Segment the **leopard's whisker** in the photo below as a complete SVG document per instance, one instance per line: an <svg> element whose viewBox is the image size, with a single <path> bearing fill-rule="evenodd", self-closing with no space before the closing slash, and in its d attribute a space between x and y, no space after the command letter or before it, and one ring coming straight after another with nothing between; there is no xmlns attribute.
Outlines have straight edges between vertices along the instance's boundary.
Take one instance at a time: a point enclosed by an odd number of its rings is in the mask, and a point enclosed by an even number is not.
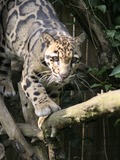
<svg viewBox="0 0 120 160"><path fill-rule="evenodd" d="M83 100L83 97L80 87L78 80L74 79L73 81L76 86L78 90L79 94Z"/></svg>
<svg viewBox="0 0 120 160"><path fill-rule="evenodd" d="M50 75L51 74L47 74L43 75L42 77L40 77L39 81L45 83L47 83L47 80Z"/></svg>
<svg viewBox="0 0 120 160"><path fill-rule="evenodd" d="M82 79L79 75L79 77L77 77L77 79L81 85L82 85L87 88L94 94L93 90L91 89L89 84L83 77ZM82 82L83 82L83 83L82 84Z"/></svg>
<svg viewBox="0 0 120 160"><path fill-rule="evenodd" d="M51 75L50 74L46 74L41 77L43 79L49 78L47 77Z"/></svg>
<svg viewBox="0 0 120 160"><path fill-rule="evenodd" d="M48 79L48 84L50 84L54 81L54 77L51 75Z"/></svg>
<svg viewBox="0 0 120 160"><path fill-rule="evenodd" d="M68 77L73 78L75 77L75 74L73 74Z"/></svg>
<svg viewBox="0 0 120 160"><path fill-rule="evenodd" d="M73 81L76 86L78 90L79 92L80 90L80 86L78 84L77 80L74 79Z"/></svg>
<svg viewBox="0 0 120 160"><path fill-rule="evenodd" d="M78 81L79 80L80 83L85 85L83 85L90 89L90 86L89 83L85 79L79 76L77 76ZM83 83L81 83L81 80ZM86 85L85 84L86 84Z"/></svg>
<svg viewBox="0 0 120 160"><path fill-rule="evenodd" d="M44 74L45 73L46 74L47 73L51 73L51 71L49 70L45 71L43 71L39 73Z"/></svg>
<svg viewBox="0 0 120 160"><path fill-rule="evenodd" d="M65 82L69 82L68 83L72 80L73 80L73 79L75 75L71 75L67 78L66 78Z"/></svg>

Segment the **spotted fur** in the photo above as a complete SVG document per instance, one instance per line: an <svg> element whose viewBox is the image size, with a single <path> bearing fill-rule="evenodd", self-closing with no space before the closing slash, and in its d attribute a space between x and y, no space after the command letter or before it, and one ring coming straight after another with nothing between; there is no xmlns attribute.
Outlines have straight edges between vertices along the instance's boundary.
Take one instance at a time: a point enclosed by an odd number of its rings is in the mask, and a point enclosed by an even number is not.
<svg viewBox="0 0 120 160"><path fill-rule="evenodd" d="M0 16L0 73L0 92L7 96L15 95L15 94L10 78L11 73L10 68L10 59L16 59L23 64L22 78L21 82L22 88L27 96L31 101L35 109L35 113L39 116L45 116L50 114L60 109L59 104L59 94L62 87L72 79L74 78L75 72L80 62L81 54L79 48L78 38L72 38L69 33L65 26L59 21L53 8L50 3L46 0L9 0L5 5L2 10ZM80 38L80 42L82 42L84 38L84 34Z"/></svg>

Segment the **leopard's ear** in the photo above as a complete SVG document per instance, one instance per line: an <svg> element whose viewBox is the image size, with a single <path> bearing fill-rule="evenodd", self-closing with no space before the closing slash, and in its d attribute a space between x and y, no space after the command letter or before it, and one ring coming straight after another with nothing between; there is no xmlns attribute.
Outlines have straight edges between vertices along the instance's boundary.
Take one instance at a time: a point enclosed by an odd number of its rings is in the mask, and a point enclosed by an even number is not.
<svg viewBox="0 0 120 160"><path fill-rule="evenodd" d="M55 40L51 35L47 33L43 33L42 37L43 41L47 44L48 47L52 42L56 41Z"/></svg>
<svg viewBox="0 0 120 160"><path fill-rule="evenodd" d="M75 42L79 44L79 45L84 42L86 38L86 34L84 32L77 37L75 37Z"/></svg>

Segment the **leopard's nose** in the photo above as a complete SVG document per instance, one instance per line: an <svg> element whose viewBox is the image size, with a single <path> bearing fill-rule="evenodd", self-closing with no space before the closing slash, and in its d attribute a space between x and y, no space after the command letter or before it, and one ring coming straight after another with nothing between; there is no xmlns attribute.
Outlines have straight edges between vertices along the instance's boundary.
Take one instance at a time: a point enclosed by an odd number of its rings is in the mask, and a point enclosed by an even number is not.
<svg viewBox="0 0 120 160"><path fill-rule="evenodd" d="M60 74L60 76L63 80L67 78L69 74L68 73L66 74Z"/></svg>

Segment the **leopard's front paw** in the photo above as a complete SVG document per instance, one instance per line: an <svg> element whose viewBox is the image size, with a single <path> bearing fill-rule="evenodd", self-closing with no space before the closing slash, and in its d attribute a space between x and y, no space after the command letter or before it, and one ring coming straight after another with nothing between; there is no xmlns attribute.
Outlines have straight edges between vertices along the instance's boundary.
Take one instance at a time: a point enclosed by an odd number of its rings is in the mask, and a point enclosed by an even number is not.
<svg viewBox="0 0 120 160"><path fill-rule="evenodd" d="M13 87L12 82L6 79L2 80L0 80L0 94L1 92L4 96L8 97L13 96L15 96L15 91Z"/></svg>
<svg viewBox="0 0 120 160"><path fill-rule="evenodd" d="M47 99L43 102L38 102L35 106L35 111L36 115L40 117L45 116L47 116L61 109L58 105L49 98Z"/></svg>

